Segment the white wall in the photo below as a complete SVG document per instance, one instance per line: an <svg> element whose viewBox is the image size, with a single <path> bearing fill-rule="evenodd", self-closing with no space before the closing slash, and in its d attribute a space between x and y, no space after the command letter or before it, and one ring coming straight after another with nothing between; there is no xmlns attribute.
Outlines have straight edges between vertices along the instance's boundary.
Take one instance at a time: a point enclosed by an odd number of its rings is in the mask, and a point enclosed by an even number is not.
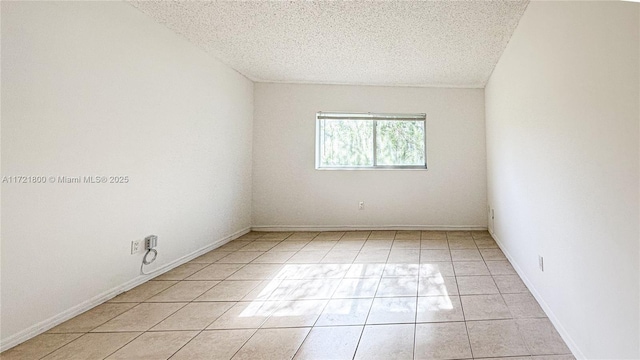
<svg viewBox="0 0 640 360"><path fill-rule="evenodd" d="M495 208L495 235L543 304L576 355L593 359L639 358L639 212L639 42L639 4L620 2L531 2L486 87L487 140L489 204ZM538 271L538 254L544 255L545 272Z"/></svg>
<svg viewBox="0 0 640 360"><path fill-rule="evenodd" d="M123 2L2 2L2 175L80 176L85 175L127 175L129 184L2 184L2 265L1 332L5 346L70 310L137 278L142 255L130 256L130 241L152 233L159 235L159 264L171 262L250 226L252 113L253 83Z"/></svg>
<svg viewBox="0 0 640 360"><path fill-rule="evenodd" d="M254 88L255 108L254 115L253 226L259 228L344 228L352 226L365 228L394 227L486 227L486 167L484 111L484 94L482 89L462 89L279 84L257 83ZM392 113L427 113L427 159L429 170L415 171L376 170L344 171L315 170L315 115L317 111L385 112ZM365 201L365 210L358 210L358 201Z"/></svg>

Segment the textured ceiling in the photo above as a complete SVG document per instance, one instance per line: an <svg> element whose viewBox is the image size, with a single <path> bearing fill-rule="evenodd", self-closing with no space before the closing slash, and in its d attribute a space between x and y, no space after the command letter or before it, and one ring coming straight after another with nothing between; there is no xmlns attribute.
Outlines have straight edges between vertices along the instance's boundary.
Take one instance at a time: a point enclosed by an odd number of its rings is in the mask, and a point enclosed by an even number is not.
<svg viewBox="0 0 640 360"><path fill-rule="evenodd" d="M131 4L251 79L260 82L288 82L424 86L484 87L529 1L387 1L383 2L339 1L328 2L310 1L283 2L189 1L139 1Z"/></svg>

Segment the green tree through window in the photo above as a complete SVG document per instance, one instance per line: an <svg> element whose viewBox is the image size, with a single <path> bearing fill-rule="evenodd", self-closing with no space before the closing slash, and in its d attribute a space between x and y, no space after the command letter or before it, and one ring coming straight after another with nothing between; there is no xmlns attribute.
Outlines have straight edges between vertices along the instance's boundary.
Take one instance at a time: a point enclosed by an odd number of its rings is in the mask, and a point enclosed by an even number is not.
<svg viewBox="0 0 640 360"><path fill-rule="evenodd" d="M377 167L402 168L425 168L425 118L423 114L412 115L392 114L352 114L318 113L317 120L317 168L373 168Z"/></svg>

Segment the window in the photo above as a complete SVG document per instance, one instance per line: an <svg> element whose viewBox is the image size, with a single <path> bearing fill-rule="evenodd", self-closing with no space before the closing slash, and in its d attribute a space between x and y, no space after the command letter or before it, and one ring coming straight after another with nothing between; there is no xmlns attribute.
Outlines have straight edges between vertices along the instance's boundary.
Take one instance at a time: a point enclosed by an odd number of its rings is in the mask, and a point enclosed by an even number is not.
<svg viewBox="0 0 640 360"><path fill-rule="evenodd" d="M426 147L425 114L385 114L317 112L316 117L316 169L426 169Z"/></svg>

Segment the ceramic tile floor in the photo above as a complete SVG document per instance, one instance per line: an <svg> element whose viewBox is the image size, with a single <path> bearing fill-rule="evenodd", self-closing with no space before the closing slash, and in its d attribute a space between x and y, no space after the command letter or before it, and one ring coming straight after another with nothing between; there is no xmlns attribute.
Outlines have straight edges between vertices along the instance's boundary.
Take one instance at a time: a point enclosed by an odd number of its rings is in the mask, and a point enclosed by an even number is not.
<svg viewBox="0 0 640 360"><path fill-rule="evenodd" d="M524 284L486 231L458 232L426 231L354 231L350 232L252 232L149 281L30 340L1 354L2 359L222 359L453 359L490 358L557 360L573 359L569 350Z"/></svg>

